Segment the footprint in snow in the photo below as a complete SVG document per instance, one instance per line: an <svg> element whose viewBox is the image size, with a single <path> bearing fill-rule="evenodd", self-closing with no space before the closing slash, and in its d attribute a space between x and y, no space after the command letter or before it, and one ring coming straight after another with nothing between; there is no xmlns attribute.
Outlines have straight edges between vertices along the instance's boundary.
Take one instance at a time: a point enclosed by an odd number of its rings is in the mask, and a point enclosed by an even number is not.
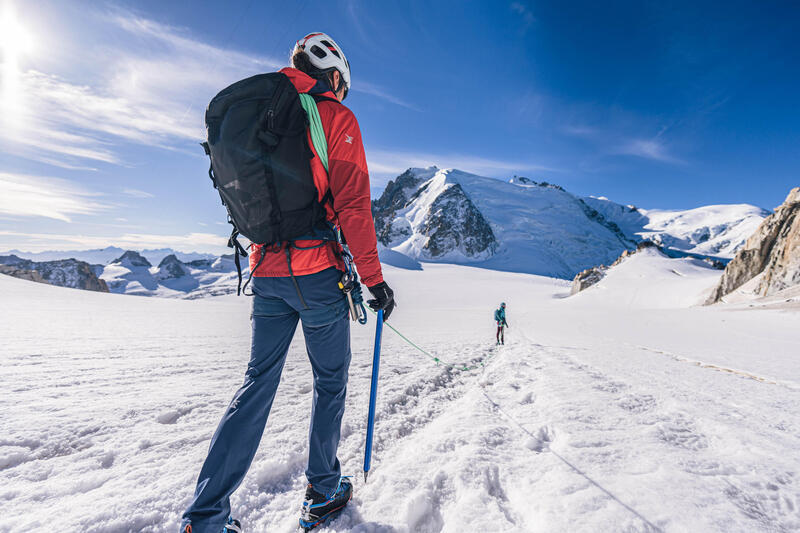
<svg viewBox="0 0 800 533"><path fill-rule="evenodd" d="M704 449L708 447L707 439L701 432L697 431L692 422L680 415L673 419L661 424L657 431L657 435L660 441L675 447L693 451Z"/></svg>
<svg viewBox="0 0 800 533"><path fill-rule="evenodd" d="M114 463L116 457L116 453L112 451L109 451L102 454L99 459L100 464L101 468L107 469L111 467Z"/></svg>
<svg viewBox="0 0 800 533"><path fill-rule="evenodd" d="M763 482L756 481L745 484L741 483L737 485L726 480L728 486L724 491L725 495L738 509L745 516L761 524L764 530L785 531L795 530L798 505L797 497L786 483L784 475L778 475L774 480Z"/></svg>
<svg viewBox="0 0 800 533"><path fill-rule="evenodd" d="M531 391L524 393L521 397L519 401L520 404L525 405L532 404L534 401L534 395Z"/></svg>
<svg viewBox="0 0 800 533"><path fill-rule="evenodd" d="M637 414L646 412L652 409L656 406L656 400L653 396L646 394L641 395L631 394L624 397L618 401L619 407L626 410Z"/></svg>
<svg viewBox="0 0 800 533"><path fill-rule="evenodd" d="M594 389L613 394L615 394L627 388L627 386L625 383L616 381L609 380L605 380L593 386Z"/></svg>
<svg viewBox="0 0 800 533"><path fill-rule="evenodd" d="M532 433L532 435L525 444L527 448L538 453L540 453L549 450L550 443L553 441L554 435L554 431L547 426L542 426L537 431Z"/></svg>
<svg viewBox="0 0 800 533"><path fill-rule="evenodd" d="M180 407L178 408L172 409L162 412L156 417L156 421L161 424L169 425L170 424L175 424L178 420L178 419L192 411L193 407Z"/></svg>

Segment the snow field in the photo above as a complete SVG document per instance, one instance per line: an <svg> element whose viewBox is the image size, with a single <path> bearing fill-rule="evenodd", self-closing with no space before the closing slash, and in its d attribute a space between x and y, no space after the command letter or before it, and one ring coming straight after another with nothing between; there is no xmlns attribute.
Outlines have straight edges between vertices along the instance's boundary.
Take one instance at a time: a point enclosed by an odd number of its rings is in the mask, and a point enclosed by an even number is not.
<svg viewBox="0 0 800 533"><path fill-rule="evenodd" d="M630 259L595 288L567 299L568 283L546 278L446 265L424 265L424 272L386 268L386 277L397 293L399 306L391 324L426 349L450 362L488 361L483 371L462 372L436 365L385 329L372 471L367 485L361 478L374 327L353 326L353 358L340 454L345 474L356 474L354 500L326 530L331 532L582 531L790 531L800 528L800 369L796 357L799 338L796 313L728 307L687 308L708 275L688 262L644 255ZM93 293L41 285L0 276L0 386L11 393L0 397L4 430L0 440L0 501L14 512L0 514L0 531L45 531L56 521L64 528L85 531L175 531L217 422L243 377L249 350L249 299L230 297L185 301ZM270 420L252 469L232 500L234 512L249 531L294 531L305 481L303 474L311 396L310 369L299 333L293 342ZM508 303L507 346L495 347L492 311L502 299ZM665 298L652 304L653 286L665 288Z"/></svg>

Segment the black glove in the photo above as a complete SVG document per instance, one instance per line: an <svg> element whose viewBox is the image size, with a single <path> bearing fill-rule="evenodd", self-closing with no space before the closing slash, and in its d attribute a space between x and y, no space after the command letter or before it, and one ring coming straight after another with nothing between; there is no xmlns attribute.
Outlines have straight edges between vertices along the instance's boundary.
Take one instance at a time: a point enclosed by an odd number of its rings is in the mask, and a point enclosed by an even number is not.
<svg viewBox="0 0 800 533"><path fill-rule="evenodd" d="M372 310L376 312L382 309L384 313L383 317L386 322L395 306L394 295L393 290L384 282L380 283L368 288L374 299L368 300L367 303Z"/></svg>

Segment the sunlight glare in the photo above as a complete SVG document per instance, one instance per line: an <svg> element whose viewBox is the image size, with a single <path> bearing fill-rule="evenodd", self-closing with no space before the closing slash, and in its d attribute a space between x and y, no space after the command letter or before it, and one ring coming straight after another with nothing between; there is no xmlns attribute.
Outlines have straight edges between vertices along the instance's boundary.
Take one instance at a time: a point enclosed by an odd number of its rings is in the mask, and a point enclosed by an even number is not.
<svg viewBox="0 0 800 533"><path fill-rule="evenodd" d="M19 111L22 96L21 83L21 77L22 73L19 67L20 56L32 54L34 47L34 41L30 34L20 23L11 3L5 3L0 14L0 61L2 61L0 68L2 75L0 82L2 92L0 96L0 106L7 112L14 112Z"/></svg>

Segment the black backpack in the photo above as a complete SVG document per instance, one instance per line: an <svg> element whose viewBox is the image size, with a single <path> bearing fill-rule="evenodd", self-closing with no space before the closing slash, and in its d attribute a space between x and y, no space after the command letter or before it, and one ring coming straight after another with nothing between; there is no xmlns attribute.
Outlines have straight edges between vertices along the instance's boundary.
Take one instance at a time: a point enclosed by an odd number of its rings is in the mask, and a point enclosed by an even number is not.
<svg viewBox="0 0 800 533"><path fill-rule="evenodd" d="M237 82L224 89L211 100L206 111L207 142L201 143L211 160L209 175L227 210L228 222L234 226L227 246L234 248L241 291L241 271L239 257L248 255L237 239L239 233L254 243L269 245L286 242L309 236L329 240L334 238L326 221L326 212L322 204L330 199L330 191L326 192L323 202L319 202L310 164L313 153L309 146L307 133L309 119L296 88L282 72L257 75Z"/></svg>

